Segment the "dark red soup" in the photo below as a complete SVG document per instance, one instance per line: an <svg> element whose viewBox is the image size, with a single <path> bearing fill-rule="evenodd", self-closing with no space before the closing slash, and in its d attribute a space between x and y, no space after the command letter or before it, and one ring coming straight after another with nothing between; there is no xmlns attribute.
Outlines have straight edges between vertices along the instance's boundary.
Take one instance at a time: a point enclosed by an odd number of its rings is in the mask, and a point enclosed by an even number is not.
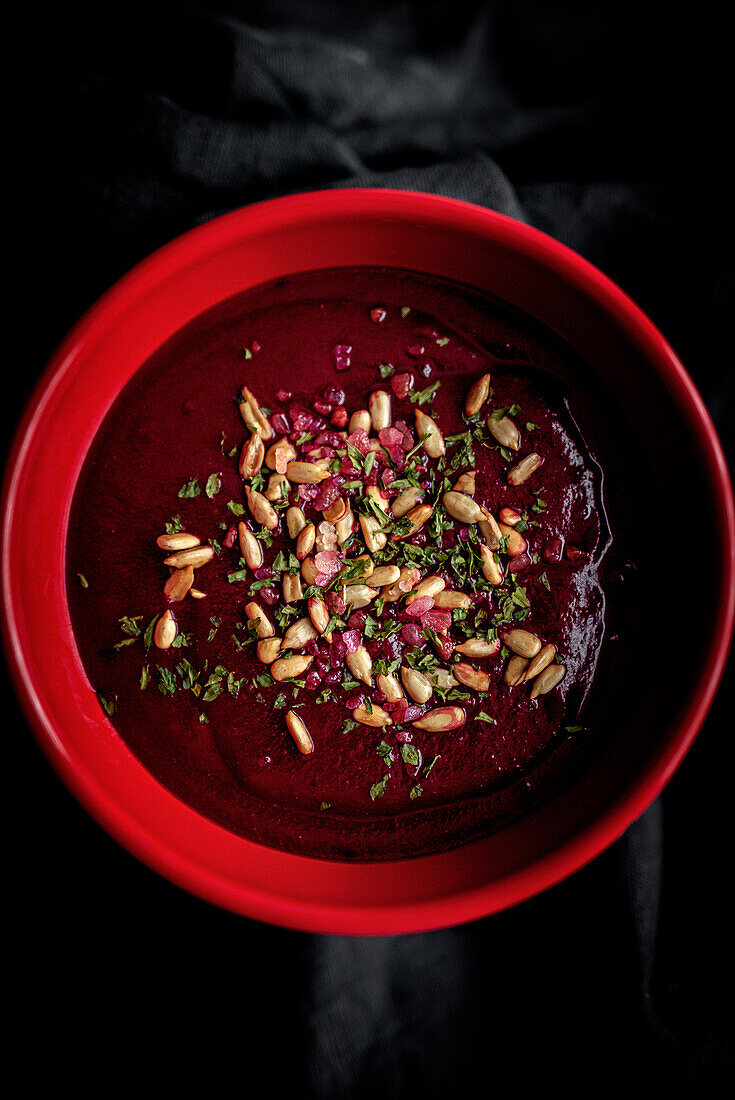
<svg viewBox="0 0 735 1100"><path fill-rule="evenodd" d="M529 319L462 286L407 271L358 269L316 272L262 286L223 303L182 329L140 369L112 406L88 455L75 496L68 537L68 592L75 634L89 680L120 736L156 778L182 800L230 830L269 845L323 857L385 859L445 849L497 827L559 789L612 730L620 710L621 637L642 619L642 583L631 549L637 519L623 415L572 351Z"/></svg>

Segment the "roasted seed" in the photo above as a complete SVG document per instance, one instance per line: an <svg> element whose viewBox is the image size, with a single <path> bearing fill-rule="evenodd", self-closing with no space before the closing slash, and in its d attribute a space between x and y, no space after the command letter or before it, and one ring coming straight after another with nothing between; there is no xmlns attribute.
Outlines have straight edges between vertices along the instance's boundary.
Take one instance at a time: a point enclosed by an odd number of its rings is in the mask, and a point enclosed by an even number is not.
<svg viewBox="0 0 735 1100"><path fill-rule="evenodd" d="M514 422L508 416L498 419L494 419L492 415L487 418L487 427L491 434L501 446L512 450L517 451L520 445L520 433Z"/></svg>
<svg viewBox="0 0 735 1100"><path fill-rule="evenodd" d="M401 568L399 580L388 588L383 589L382 596L385 602L395 602L399 600L417 584L420 578L420 571L415 566L405 566Z"/></svg>
<svg viewBox="0 0 735 1100"><path fill-rule="evenodd" d="M364 646L360 645L355 651L347 653L345 658L347 666L355 678L368 686L372 686L372 661L369 652Z"/></svg>
<svg viewBox="0 0 735 1100"><path fill-rule="evenodd" d="M315 484L320 482L330 476L329 471L316 463L299 461L290 461L287 466L286 474L290 482L298 484Z"/></svg>
<svg viewBox="0 0 735 1100"><path fill-rule="evenodd" d="M247 504L251 514L257 523L265 527L269 530L274 530L278 525L278 515L269 502L260 492L253 490L247 484L244 489Z"/></svg>
<svg viewBox="0 0 735 1100"><path fill-rule="evenodd" d="M533 682L530 695L532 699L545 694L552 690L563 680L567 670L563 664L551 664L545 668L542 672L537 675Z"/></svg>
<svg viewBox="0 0 735 1100"><path fill-rule="evenodd" d="M194 568L190 565L180 569L176 569L172 572L164 586L164 594L167 599L176 602L184 599L192 587L194 576Z"/></svg>
<svg viewBox="0 0 735 1100"><path fill-rule="evenodd" d="M263 440L272 439L275 433L270 423L263 413L258 401L252 393L247 387L243 386L241 392L244 404L248 407L245 413L243 411L243 404L240 405L240 409L243 419L248 426L254 425L261 436Z"/></svg>
<svg viewBox="0 0 735 1100"><path fill-rule="evenodd" d="M275 660L271 667L271 674L274 680L278 682L300 676L308 668L314 658L310 655L298 654L290 657L282 657Z"/></svg>
<svg viewBox="0 0 735 1100"><path fill-rule="evenodd" d="M509 557L514 558L525 552L528 544L522 534L506 524L500 522L499 526L502 534L506 539L507 552Z"/></svg>
<svg viewBox="0 0 735 1100"><path fill-rule="evenodd" d="M551 664L556 655L556 647L552 644L548 644L543 646L531 661L526 671L524 679L527 681L531 680Z"/></svg>
<svg viewBox="0 0 735 1100"><path fill-rule="evenodd" d="M159 618L154 629L153 641L157 648L164 650L170 648L174 641L177 634L177 626L171 611L166 609Z"/></svg>
<svg viewBox="0 0 735 1100"><path fill-rule="evenodd" d="M409 512L423 497L423 489L416 487L409 487L399 494L393 501L391 510L394 517L399 518Z"/></svg>
<svg viewBox="0 0 735 1100"><path fill-rule="evenodd" d="M436 601L436 597L445 587L446 583L443 578L437 575L430 575L422 580L408 596L406 600L407 606L424 597L431 597Z"/></svg>
<svg viewBox="0 0 735 1100"><path fill-rule="evenodd" d="M474 417L478 413L489 396L491 377L489 373L486 373L473 384L467 394L465 402L465 412L468 417Z"/></svg>
<svg viewBox="0 0 735 1100"><path fill-rule="evenodd" d="M323 510L322 514L325 520L330 523L335 524L346 514L348 508L348 504L346 500L342 498L338 498L331 506Z"/></svg>
<svg viewBox="0 0 735 1100"><path fill-rule="evenodd" d="M282 594L284 602L289 605L295 603L303 598L303 591L300 574L292 574L287 572L283 574L282 583Z"/></svg>
<svg viewBox="0 0 735 1100"><path fill-rule="evenodd" d="M371 711L365 705L361 704L352 711L353 718L360 723L369 727L382 728L392 724L392 718L383 708L375 704L371 704Z"/></svg>
<svg viewBox="0 0 735 1100"><path fill-rule="evenodd" d="M306 525L307 521L301 508L296 506L290 506L286 513L286 523L289 534L292 539L296 539L300 532Z"/></svg>
<svg viewBox="0 0 735 1100"><path fill-rule="evenodd" d="M287 499L290 489L290 485L285 475L278 473L274 473L270 475L264 494L265 498L272 503L280 503Z"/></svg>
<svg viewBox="0 0 735 1100"><path fill-rule="evenodd" d="M294 460L297 454L296 450L292 442L287 437L283 437L270 446L265 454L265 465L272 470L278 471L279 462L284 471L288 462Z"/></svg>
<svg viewBox="0 0 735 1100"><path fill-rule="evenodd" d="M387 701L392 703L397 702L404 698L404 693L396 676L392 674L380 673L376 675L376 685L379 691L385 696Z"/></svg>
<svg viewBox="0 0 735 1100"><path fill-rule="evenodd" d="M487 545L480 545L480 554L482 561L482 571L485 578L491 585L497 586L503 583L503 570L496 560L493 552Z"/></svg>
<svg viewBox="0 0 735 1100"><path fill-rule="evenodd" d="M313 523L308 523L299 533L296 543L296 557L301 561L309 555L314 546L316 539L316 530Z"/></svg>
<svg viewBox="0 0 735 1100"><path fill-rule="evenodd" d="M428 677L419 671L406 665L402 665L400 671L402 681L406 691L415 702L422 705L428 701L433 693L433 687L431 682Z"/></svg>
<svg viewBox="0 0 735 1100"><path fill-rule="evenodd" d="M526 456L508 471L507 478L508 483L513 486L518 486L527 480L542 464L544 460L540 455L533 453Z"/></svg>
<svg viewBox="0 0 735 1100"><path fill-rule="evenodd" d="M482 508L483 517L478 523L478 527L481 536L487 545L491 550L495 550L499 549L502 535L499 525L493 516L486 508Z"/></svg>
<svg viewBox="0 0 735 1100"><path fill-rule="evenodd" d="M310 755L314 750L313 742L306 726L300 716L290 709L286 713L286 723L289 731L300 753L304 755Z"/></svg>
<svg viewBox="0 0 735 1100"><path fill-rule="evenodd" d="M275 661L282 647L282 640L278 637L273 636L260 640L257 644L257 654L258 658L262 663L269 664Z"/></svg>
<svg viewBox="0 0 735 1100"><path fill-rule="evenodd" d="M377 432L390 426L391 422L391 402L390 395L384 390L377 390L370 395L368 404L371 422L373 430Z"/></svg>
<svg viewBox="0 0 735 1100"><path fill-rule="evenodd" d="M479 505L469 496L461 492L451 490L443 494L443 503L446 510L451 517L461 523L471 525L480 521L483 517L483 513Z"/></svg>
<svg viewBox="0 0 735 1100"><path fill-rule="evenodd" d="M369 432L371 427L371 418L368 410L357 410L350 418L348 428L349 435L360 429Z"/></svg>
<svg viewBox="0 0 735 1100"><path fill-rule="evenodd" d="M491 641L479 637L471 638L456 646L456 651L466 656L477 658L483 658L495 656L499 651L501 647L500 641L497 638Z"/></svg>
<svg viewBox="0 0 735 1100"><path fill-rule="evenodd" d="M454 490L460 493L463 493L469 496L474 496L476 485L476 475L474 470L461 474L453 486Z"/></svg>
<svg viewBox="0 0 735 1100"><path fill-rule="evenodd" d="M527 658L518 655L512 657L507 664L504 674L504 679L508 686L517 686L523 682L529 662Z"/></svg>
<svg viewBox="0 0 735 1100"><path fill-rule="evenodd" d="M436 668L431 674L430 678L433 685L441 691L448 691L458 686L458 682L449 669L441 668Z"/></svg>
<svg viewBox="0 0 735 1100"><path fill-rule="evenodd" d="M283 648L287 650L290 649L300 649L315 639L318 635L316 630L310 618L304 617L293 623L287 630L283 639Z"/></svg>
<svg viewBox="0 0 735 1100"><path fill-rule="evenodd" d="M499 513L499 519L504 524L514 527L521 522L522 518L521 514L516 509L509 507L502 507Z"/></svg>
<svg viewBox="0 0 735 1100"><path fill-rule="evenodd" d="M402 539L411 538L430 518L433 513L433 506L422 504L412 509L406 514L411 523L411 527L406 533L399 536Z"/></svg>
<svg viewBox="0 0 735 1100"><path fill-rule="evenodd" d="M259 638L266 638L274 635L274 628L266 616L264 611L257 602L253 601L245 606L244 610L248 619L256 624L256 631Z"/></svg>
<svg viewBox="0 0 735 1100"><path fill-rule="evenodd" d="M313 558L307 557L301 562L301 576L307 587L316 584L316 578L320 572Z"/></svg>
<svg viewBox="0 0 735 1100"><path fill-rule="evenodd" d="M370 578L371 586L377 588L389 586L399 580L400 576L400 567L393 565L377 566L368 574Z"/></svg>
<svg viewBox="0 0 735 1100"><path fill-rule="evenodd" d="M248 442L243 446L240 457L239 464L239 470L240 476L248 480L253 478L260 470L263 464L265 456L265 451L263 441L258 432L253 432Z"/></svg>
<svg viewBox="0 0 735 1100"><path fill-rule="evenodd" d="M345 514L336 522L335 527L337 535L337 539L340 547L351 537L354 520L354 517L351 508L348 504Z"/></svg>
<svg viewBox="0 0 735 1100"><path fill-rule="evenodd" d="M445 732L459 728L466 723L466 715L464 709L458 706L447 706L433 709L411 724L416 728L432 732Z"/></svg>
<svg viewBox="0 0 735 1100"><path fill-rule="evenodd" d="M464 662L457 662L452 667L452 673L461 683L479 692L485 692L488 690L490 681L489 676L485 671L478 669Z"/></svg>
<svg viewBox="0 0 735 1100"><path fill-rule="evenodd" d="M238 537L241 554L247 565L251 570L255 570L261 567L263 563L263 553L262 544L248 528L244 522L238 523Z"/></svg>
<svg viewBox="0 0 735 1100"><path fill-rule="evenodd" d="M423 449L429 457L438 458L445 454L446 447L443 434L434 420L418 408L415 413L415 420L418 437L422 440Z"/></svg>
<svg viewBox="0 0 735 1100"><path fill-rule="evenodd" d="M325 601L315 596L308 599L307 605L309 616L317 632L324 637L327 642L331 642L333 635L332 630L327 634L324 633L331 617Z"/></svg>
<svg viewBox="0 0 735 1100"><path fill-rule="evenodd" d="M438 609L445 609L452 610L456 608L468 608L472 606L472 601L469 594L457 591L444 589L434 595L435 607Z"/></svg>
<svg viewBox="0 0 735 1100"><path fill-rule="evenodd" d="M189 549L178 551L164 559L164 564L176 569L182 569L188 566L192 566L195 569L204 565L210 561L214 555L214 549L210 546L200 546Z"/></svg>
<svg viewBox="0 0 735 1100"><path fill-rule="evenodd" d="M167 551L176 551L188 549L196 547L200 545L200 539L195 535L185 532L178 532L170 534L164 534L158 537L157 542L158 547Z"/></svg>
<svg viewBox="0 0 735 1100"><path fill-rule="evenodd" d="M206 593L203 591L193 586L189 591L190 597L197 599L201 599L206 598Z"/></svg>
<svg viewBox="0 0 735 1100"><path fill-rule="evenodd" d="M366 606L379 595L379 590L368 586L364 584L353 584L345 586L343 593L346 604L355 610Z"/></svg>
<svg viewBox="0 0 735 1100"><path fill-rule="evenodd" d="M506 646L516 654L529 659L535 657L541 649L542 643L536 635L529 631L515 627L503 635L503 641Z"/></svg>
<svg viewBox="0 0 735 1100"><path fill-rule="evenodd" d="M377 553L385 547L387 540L386 534L382 531L381 524L377 517L360 514L359 521L364 540L368 550L372 553Z"/></svg>

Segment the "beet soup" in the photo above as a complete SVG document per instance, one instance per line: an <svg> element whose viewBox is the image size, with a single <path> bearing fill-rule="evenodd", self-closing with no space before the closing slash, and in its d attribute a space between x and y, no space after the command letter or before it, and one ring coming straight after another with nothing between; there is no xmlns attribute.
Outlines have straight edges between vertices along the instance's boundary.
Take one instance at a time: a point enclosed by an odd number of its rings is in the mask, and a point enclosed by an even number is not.
<svg viewBox="0 0 735 1100"><path fill-rule="evenodd" d="M645 570L633 551L643 506L632 491L635 443L623 412L572 350L534 321L464 286L403 270L356 268L301 274L246 291L193 320L143 365L114 402L88 454L74 497L67 544L67 592L76 640L91 685L118 733L146 768L180 799L229 830L265 844L322 858L389 859L442 850L488 832L554 794L614 730L621 713L619 683L633 665L635 626L645 613Z"/></svg>

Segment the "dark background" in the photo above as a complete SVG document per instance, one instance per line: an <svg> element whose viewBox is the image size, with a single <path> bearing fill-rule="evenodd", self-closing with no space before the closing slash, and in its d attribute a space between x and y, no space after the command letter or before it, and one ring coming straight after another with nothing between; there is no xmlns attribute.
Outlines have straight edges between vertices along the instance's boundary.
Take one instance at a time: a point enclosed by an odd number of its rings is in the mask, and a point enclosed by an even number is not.
<svg viewBox="0 0 735 1100"><path fill-rule="evenodd" d="M6 206L6 233L21 229L23 245L9 257L16 305L5 325L22 334L22 351L6 350L2 411L6 441L42 364L79 314L124 271L160 244L214 214L273 195L326 186L363 185L413 188L449 194L500 209L553 234L597 264L637 300L674 344L707 401L733 458L732 351L725 334L732 303L731 97L725 31L716 8L572 3L292 3L101 5L97 10L28 8L6 40L22 71L6 104L5 143L14 198ZM423 935L366 939L314 936L270 928L213 908L169 884L129 856L88 818L49 770L5 687L8 805L10 1003L18 1061L29 1084L45 1073L100 1093L115 1085L253 1089L264 1071L272 1092L294 1087L307 1097L444 1097L471 1088L529 1091L555 1083L574 1094L604 1087L683 1087L688 1094L719 1095L732 1080L732 676L689 757L662 797L616 846L570 880L509 912L457 929ZM693 519L691 581L671 596L682 606L682 656L696 644L696 573L708 565ZM665 538L665 519L653 517L650 537ZM23 1037L35 1036L33 1058L21 1057Z"/></svg>

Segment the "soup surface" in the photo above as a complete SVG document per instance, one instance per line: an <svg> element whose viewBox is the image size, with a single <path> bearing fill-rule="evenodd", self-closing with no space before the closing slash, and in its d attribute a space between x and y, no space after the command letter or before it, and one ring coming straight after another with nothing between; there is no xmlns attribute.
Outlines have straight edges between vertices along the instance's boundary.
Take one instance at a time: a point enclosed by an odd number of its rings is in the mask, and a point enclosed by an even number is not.
<svg viewBox="0 0 735 1100"><path fill-rule="evenodd" d="M441 850L496 828L567 783L615 721L619 626L641 616L640 591L630 554L637 508L604 484L630 485L624 421L589 369L549 332L475 291L435 278L398 270L342 269L292 277L239 295L191 322L144 364L114 402L88 454L75 496L68 535L67 584L74 631L87 674L117 732L151 773L181 799L226 828L263 843L322 857L381 860Z"/></svg>

